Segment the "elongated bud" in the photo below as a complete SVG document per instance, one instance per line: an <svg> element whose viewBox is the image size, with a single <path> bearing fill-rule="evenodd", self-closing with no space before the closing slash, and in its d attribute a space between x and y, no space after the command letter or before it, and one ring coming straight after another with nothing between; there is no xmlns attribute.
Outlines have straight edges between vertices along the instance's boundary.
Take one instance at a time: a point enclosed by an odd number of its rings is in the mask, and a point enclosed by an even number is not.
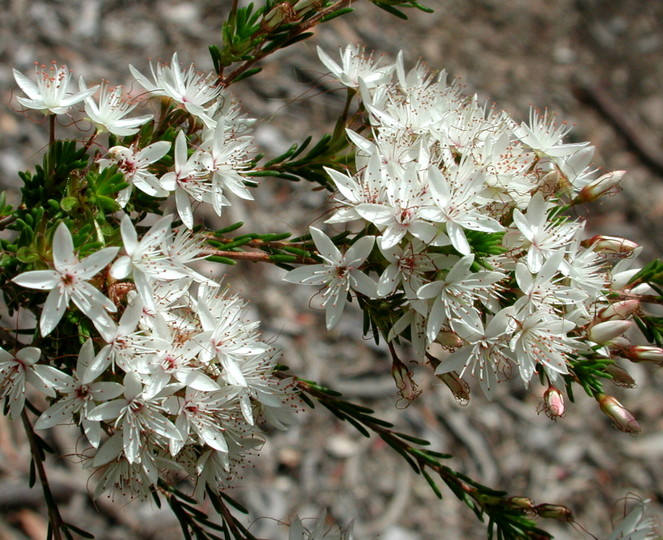
<svg viewBox="0 0 663 540"><path fill-rule="evenodd" d="M663 348L651 346L633 346L619 352L624 356L631 361L636 363L643 362L649 362L657 364L659 366L663 366Z"/></svg>
<svg viewBox="0 0 663 540"><path fill-rule="evenodd" d="M535 509L537 515L543 518L550 518L565 522L573 522L574 519L572 511L568 508L564 506L544 503L536 506Z"/></svg>
<svg viewBox="0 0 663 540"><path fill-rule="evenodd" d="M543 406L543 410L548 417L553 420L564 415L565 411L565 405L561 391L551 384L545 392L543 397L544 401Z"/></svg>
<svg viewBox="0 0 663 540"><path fill-rule="evenodd" d="M463 340L455 333L442 331L436 337L435 341L444 347L448 347L457 348L463 346Z"/></svg>
<svg viewBox="0 0 663 540"><path fill-rule="evenodd" d="M402 362L398 359L394 357L392 363L392 368L391 372L394 380L399 391L399 395L408 402L408 405L418 397L421 393L421 391L414 380L412 371Z"/></svg>
<svg viewBox="0 0 663 540"><path fill-rule="evenodd" d="M506 502L509 507L514 509L531 510L535 510L535 504L533 500L527 497L517 496L508 498Z"/></svg>
<svg viewBox="0 0 663 540"><path fill-rule="evenodd" d="M590 202L598 198L606 193L614 187L619 184L626 171L620 170L607 173L591 182L582 189L576 198L574 202L579 203Z"/></svg>
<svg viewBox="0 0 663 540"><path fill-rule="evenodd" d="M595 251L619 254L624 255L628 254L635 250L639 245L632 241L624 238L612 236L597 235L585 240L580 244L584 247L590 247Z"/></svg>
<svg viewBox="0 0 663 540"><path fill-rule="evenodd" d="M318 0L298 0L294 5L294 10L298 13L304 11L308 11L319 8L322 1Z"/></svg>
<svg viewBox="0 0 663 540"><path fill-rule="evenodd" d="M612 381L618 386L628 388L635 388L637 385L635 381L632 377L626 370L615 364L612 364L605 367L605 372L612 376Z"/></svg>
<svg viewBox="0 0 663 540"><path fill-rule="evenodd" d="M641 431L641 427L631 412L626 409L615 397L604 394L598 394L596 398L601 410L611 419L616 427L621 431L633 434L637 434Z"/></svg>
<svg viewBox="0 0 663 540"><path fill-rule="evenodd" d="M620 336L628 330L633 324L633 322L628 320L612 320L595 324L589 331L588 337L591 341L602 345L606 344L616 337Z"/></svg>
<svg viewBox="0 0 663 540"><path fill-rule="evenodd" d="M291 5L286 2L284 2L274 6L263 18L261 25L264 30L272 30L278 27L285 22L290 22L296 18L296 15Z"/></svg>
<svg viewBox="0 0 663 540"><path fill-rule="evenodd" d="M637 312L640 306L640 301L636 299L631 299L627 300L619 301L612 304L599 313L598 319L601 321L606 321L618 319L625 319L629 316Z"/></svg>
<svg viewBox="0 0 663 540"><path fill-rule="evenodd" d="M469 385L454 372L449 372L447 373L437 374L436 377L443 381L451 391L457 403L462 406L466 406L470 400L470 390Z"/></svg>

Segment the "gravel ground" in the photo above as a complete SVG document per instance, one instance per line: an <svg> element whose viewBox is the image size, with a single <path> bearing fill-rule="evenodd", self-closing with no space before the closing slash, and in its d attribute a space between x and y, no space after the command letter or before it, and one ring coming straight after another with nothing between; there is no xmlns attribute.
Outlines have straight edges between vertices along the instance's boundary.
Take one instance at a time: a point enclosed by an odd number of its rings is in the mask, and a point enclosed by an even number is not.
<svg viewBox="0 0 663 540"><path fill-rule="evenodd" d="M591 231L626 236L647 245L648 256L663 253L663 178L660 163L663 138L663 3L649 0L557 0L429 0L435 14L414 13L406 24L358 1L356 13L320 28L313 39L274 56L260 77L236 85L235 94L258 123L255 132L266 153L273 154L310 133L324 133L343 103L315 56L315 43L330 52L349 42L360 42L392 57L402 48L410 65L420 59L461 79L468 91L507 110L517 119L526 119L530 105L555 110L559 117L577 125L573 137L597 144L596 165L603 169L628 169L625 188L588 216ZM580 395L563 419L555 423L536 413L540 398L516 384L507 383L492 403L475 391L470 405L462 408L423 368L416 374L424 395L408 409L398 409L386 351L361 338L358 312L351 313L332 333L325 332L323 317L306 289L283 287L281 270L248 264L232 270L228 278L234 290L250 299L266 335L284 349L284 361L297 372L343 391L349 398L366 403L401 429L429 439L437 449L455 454L449 465L489 485L544 502L564 502L575 510L577 525L541 523L560 539L606 537L612 520L624 512L618 500L630 493L653 500L652 511L663 517L663 372L633 365L638 390L625 392L616 387L614 394L638 416L644 432L636 438L614 431L592 401ZM260 538L288 538L278 520L320 515L325 508L343 524L354 518L357 539L410 540L485 538L484 527L447 491L441 503L380 440L363 438L318 407L287 433L272 434L234 494L251 509L251 531ZM128 64L144 69L148 58L169 58L175 50L202 69L210 69L206 46L215 41L230 1L120 0L2 0L0 23L0 183L14 191L20 183L16 173L42 158L46 127L18 114L11 66L27 72L35 60L64 62L89 82L103 77L115 84L130 83ZM61 459L51 467L66 516L102 540L182 538L173 516L152 506L102 500L93 503L88 496L87 476L74 464ZM18 428L0 417L0 539L45 538L46 522L38 491L24 489L28 473L26 446ZM306 186L265 179L253 202L232 207L224 219L247 222L246 230L302 232L327 209L328 198ZM613 98L619 117L632 125L641 141L629 141L587 98L579 99L578 87ZM53 436L62 453L75 449L77 434L61 427Z"/></svg>

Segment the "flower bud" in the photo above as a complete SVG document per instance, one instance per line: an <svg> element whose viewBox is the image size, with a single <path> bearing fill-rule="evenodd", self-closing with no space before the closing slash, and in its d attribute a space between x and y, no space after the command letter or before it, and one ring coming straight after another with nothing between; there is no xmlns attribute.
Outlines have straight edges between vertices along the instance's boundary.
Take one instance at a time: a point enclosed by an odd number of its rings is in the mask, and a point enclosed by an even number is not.
<svg viewBox="0 0 663 540"><path fill-rule="evenodd" d="M598 320L602 321L606 321L618 319L625 319L638 311L640 305L640 301L636 299L630 299L616 302L607 307L599 313Z"/></svg>
<svg viewBox="0 0 663 540"><path fill-rule="evenodd" d="M626 332L633 324L633 322L628 320L608 320L610 321L601 322L590 328L588 335L589 339L595 343L603 345Z"/></svg>
<svg viewBox="0 0 663 540"><path fill-rule="evenodd" d="M584 247L590 247L595 251L599 251L623 255L626 255L634 251L639 245L634 242L624 238L612 236L597 235L585 240L580 244Z"/></svg>
<svg viewBox="0 0 663 540"><path fill-rule="evenodd" d="M466 406L469 402L470 398L470 390L469 385L454 372L444 373L435 375L446 384L451 391L457 403L462 406Z"/></svg>
<svg viewBox="0 0 663 540"><path fill-rule="evenodd" d="M544 503L536 506L535 509L537 515L543 518L550 518L565 522L573 522L574 519L572 511L568 508L564 506Z"/></svg>
<svg viewBox="0 0 663 540"><path fill-rule="evenodd" d="M517 496L508 498L506 502L509 508L527 510L534 510L535 506L534 501L527 497Z"/></svg>
<svg viewBox="0 0 663 540"><path fill-rule="evenodd" d="M596 397L601 409L613 422L616 427L621 431L633 434L637 434L641 431L641 427L635 418L617 399L611 396L599 393Z"/></svg>
<svg viewBox="0 0 663 540"><path fill-rule="evenodd" d="M651 346L633 346L619 352L624 356L633 362L651 362L663 367L663 348Z"/></svg>
<svg viewBox="0 0 663 540"><path fill-rule="evenodd" d="M446 331L440 331L434 341L445 347L457 348L462 346L464 342L457 333Z"/></svg>
<svg viewBox="0 0 663 540"><path fill-rule="evenodd" d="M620 170L607 173L596 179L584 187L582 189L574 202L579 203L590 202L600 197L617 185L618 185L626 172L627 171Z"/></svg>
<svg viewBox="0 0 663 540"><path fill-rule="evenodd" d="M565 411L565 405L561 391L553 386L551 384L545 392L543 398L544 399L543 410L548 417L553 420L564 415Z"/></svg>
<svg viewBox="0 0 663 540"><path fill-rule="evenodd" d="M275 5L263 18L261 25L263 29L269 31L278 28L281 24L290 22L296 18L296 15L291 5L286 2L282 2L282 3Z"/></svg>
<svg viewBox="0 0 663 540"><path fill-rule="evenodd" d="M297 13L301 13L303 11L310 11L313 9L317 9L321 3L320 0L298 0L294 5L294 9Z"/></svg>
<svg viewBox="0 0 663 540"><path fill-rule="evenodd" d="M637 386L635 381L633 378L626 370L615 364L610 364L605 367L604 371L611 376L614 384L621 387L630 388L634 388Z"/></svg>

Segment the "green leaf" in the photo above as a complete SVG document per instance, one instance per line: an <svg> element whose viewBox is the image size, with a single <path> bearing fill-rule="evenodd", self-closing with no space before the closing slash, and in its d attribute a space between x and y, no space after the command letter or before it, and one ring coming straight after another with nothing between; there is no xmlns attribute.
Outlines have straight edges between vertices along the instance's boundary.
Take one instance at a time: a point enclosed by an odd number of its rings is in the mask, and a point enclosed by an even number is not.
<svg viewBox="0 0 663 540"><path fill-rule="evenodd" d="M78 204L78 199L74 197L65 197L61 200L60 205L61 209L65 211L66 212L71 212Z"/></svg>

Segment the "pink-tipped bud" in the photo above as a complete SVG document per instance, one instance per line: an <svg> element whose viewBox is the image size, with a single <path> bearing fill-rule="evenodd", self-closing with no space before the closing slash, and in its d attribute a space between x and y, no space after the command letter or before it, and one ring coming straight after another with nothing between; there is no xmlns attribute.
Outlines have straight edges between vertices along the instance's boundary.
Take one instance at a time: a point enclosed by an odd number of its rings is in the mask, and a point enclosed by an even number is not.
<svg viewBox="0 0 663 540"><path fill-rule="evenodd" d="M625 319L629 316L637 312L640 306L640 301L636 299L632 299L615 302L601 311L598 317L599 321L606 321L618 319Z"/></svg>
<svg viewBox="0 0 663 540"><path fill-rule="evenodd" d="M450 372L446 373L436 374L437 377L444 382L451 391L457 403L462 406L466 406L470 400L470 390L469 385L454 372Z"/></svg>
<svg viewBox="0 0 663 540"><path fill-rule="evenodd" d="M651 346L633 346L619 352L624 356L633 362L649 362L654 363L660 366L663 366L663 348Z"/></svg>
<svg viewBox="0 0 663 540"><path fill-rule="evenodd" d="M545 392L543 398L543 410L550 419L555 419L561 417L565 414L565 406L563 396L560 390L553 386L551 384Z"/></svg>
<svg viewBox="0 0 663 540"><path fill-rule="evenodd" d="M544 503L536 506L535 509L537 515L543 518L550 518L565 522L573 522L574 520L573 514L571 510L564 506Z"/></svg>
<svg viewBox="0 0 663 540"><path fill-rule="evenodd" d="M634 388L637 386L635 381L632 377L626 370L615 364L610 364L612 365L608 365L604 368L606 373L612 376L612 380L614 384L621 387L630 388Z"/></svg>
<svg viewBox="0 0 663 540"><path fill-rule="evenodd" d="M597 235L585 240L580 244L584 247L591 247L594 251L598 251L623 255L626 255L634 251L639 245L632 241L619 237L611 236Z"/></svg>
<svg viewBox="0 0 663 540"><path fill-rule="evenodd" d="M578 203L590 202L605 194L617 185L618 185L626 172L627 171L620 170L607 173L591 182L582 189L576 198L575 202Z"/></svg>
<svg viewBox="0 0 663 540"><path fill-rule="evenodd" d="M633 322L628 320L608 320L610 321L601 322L590 328L588 338L595 343L603 345L608 343L612 340L625 333L633 324Z"/></svg>
<svg viewBox="0 0 663 540"><path fill-rule="evenodd" d="M596 398L601 410L611 419L616 427L621 431L633 434L637 434L641 431L641 427L631 412L626 409L617 399L612 396L602 394L598 394Z"/></svg>

